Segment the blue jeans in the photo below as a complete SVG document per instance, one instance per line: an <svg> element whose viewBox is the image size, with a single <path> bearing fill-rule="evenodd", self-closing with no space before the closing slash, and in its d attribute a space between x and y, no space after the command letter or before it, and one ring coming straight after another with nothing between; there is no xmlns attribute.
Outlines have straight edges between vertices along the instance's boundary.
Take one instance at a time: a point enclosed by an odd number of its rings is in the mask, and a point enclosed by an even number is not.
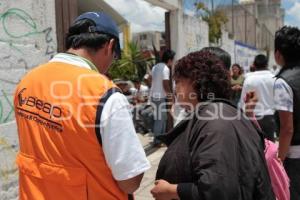
<svg viewBox="0 0 300 200"><path fill-rule="evenodd" d="M166 99L162 98L161 99L153 98L152 97L152 101L154 108L154 123L153 127L154 139L154 143L156 144L160 142L157 138L157 136L165 134L166 130L167 120L167 114Z"/></svg>

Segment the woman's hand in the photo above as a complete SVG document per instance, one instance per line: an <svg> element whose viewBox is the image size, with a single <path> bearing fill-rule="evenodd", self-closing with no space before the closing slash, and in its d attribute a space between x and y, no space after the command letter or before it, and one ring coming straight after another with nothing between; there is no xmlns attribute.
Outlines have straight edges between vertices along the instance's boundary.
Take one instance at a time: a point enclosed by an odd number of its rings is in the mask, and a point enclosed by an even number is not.
<svg viewBox="0 0 300 200"><path fill-rule="evenodd" d="M159 180L155 182L155 186L151 191L151 192L153 196L156 200L168 200L179 199L177 192L177 185L171 184L164 180Z"/></svg>
<svg viewBox="0 0 300 200"><path fill-rule="evenodd" d="M242 90L242 86L237 84L238 85L235 85L231 87L233 91L238 91Z"/></svg>

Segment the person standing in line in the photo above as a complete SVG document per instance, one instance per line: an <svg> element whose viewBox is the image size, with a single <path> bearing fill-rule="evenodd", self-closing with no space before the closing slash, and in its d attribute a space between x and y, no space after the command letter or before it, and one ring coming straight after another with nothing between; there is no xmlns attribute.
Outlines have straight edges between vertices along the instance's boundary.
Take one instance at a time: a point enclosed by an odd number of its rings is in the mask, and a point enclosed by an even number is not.
<svg viewBox="0 0 300 200"><path fill-rule="evenodd" d="M171 69L174 62L175 52L171 50L166 50L163 54L161 63L159 63L152 68L152 75L151 73L152 80L150 96L151 96L151 101L154 107L154 124L153 128L154 138L154 145L159 145L160 141L157 138L158 136L166 133L168 116L173 103L173 95L171 86L170 81L171 83L170 77Z"/></svg>
<svg viewBox="0 0 300 200"><path fill-rule="evenodd" d="M206 51L218 57L221 61L228 74L228 77L230 77L231 58L230 54L221 48L217 47L205 47L201 50ZM188 113L189 111L181 107L179 103L174 104L177 106L177 113L175 113L175 120L174 127L187 117L188 117Z"/></svg>
<svg viewBox="0 0 300 200"><path fill-rule="evenodd" d="M134 105L138 104L142 104L147 102L148 100L149 93L149 89L147 85L142 84L142 82L136 78L132 81L134 85L134 87L132 88L130 88L131 95L133 96L134 101Z"/></svg>
<svg viewBox="0 0 300 200"><path fill-rule="evenodd" d="M66 37L66 53L60 53L47 63L35 68L22 78L16 89L14 102L16 121L19 135L20 151L17 157L17 163L19 170L19 178L20 200L55 200L59 199L70 200L113 200L117 199L124 200L133 199L132 194L139 188L143 175L150 167L143 148L138 138L134 128L128 102L125 96L121 94L116 85L105 76L114 58L120 57L119 31L116 24L111 17L102 12L88 12L79 16L71 26Z"/></svg>
<svg viewBox="0 0 300 200"><path fill-rule="evenodd" d="M241 94L242 89L244 80L242 69L240 65L238 64L233 64L232 67L231 87L232 91L232 95L231 99L236 106L240 100Z"/></svg>
<svg viewBox="0 0 300 200"><path fill-rule="evenodd" d="M143 117L140 115L143 110L147 107L148 98L149 94L149 88L145 85L143 85L141 81L137 78L136 78L132 81L135 87L131 88L130 87L130 91L133 99L132 106L133 104L133 119L136 131L139 133L145 134L149 132L149 128L147 126L144 122Z"/></svg>
<svg viewBox="0 0 300 200"><path fill-rule="evenodd" d="M264 143L263 138L248 118L243 115L239 115L240 111L227 100L230 95L230 76L228 76L228 71L224 66L222 61L215 55L207 51L203 51L193 52L182 58L175 64L174 78L176 82L176 94L178 102L184 105L192 105L185 108L190 110L190 117L182 121L169 133L160 137L160 138L168 147L160 162L157 172L155 185L151 192L154 198L158 200L169 200L173 199L188 200L198 200L202 199L209 200L275 200L264 156Z"/></svg>
<svg viewBox="0 0 300 200"><path fill-rule="evenodd" d="M295 27L284 26L275 33L275 60L282 68L277 76L277 80L275 82L274 91L275 109L278 111L280 120L279 149L278 155L280 160L284 163L284 166L290 179L290 186L291 200L300 200L300 30Z"/></svg>
<svg viewBox="0 0 300 200"><path fill-rule="evenodd" d="M274 116L275 111L274 108L274 94L273 89L275 81L275 77L268 69L268 58L264 55L261 54L256 56L253 65L255 67L256 71L249 76L247 76L244 82L241 97L240 103L242 110L244 106L244 98L249 91L255 91L258 101L254 110L254 113L259 124L261 128L266 135L265 135L268 140L275 141L274 135L276 131L276 124Z"/></svg>

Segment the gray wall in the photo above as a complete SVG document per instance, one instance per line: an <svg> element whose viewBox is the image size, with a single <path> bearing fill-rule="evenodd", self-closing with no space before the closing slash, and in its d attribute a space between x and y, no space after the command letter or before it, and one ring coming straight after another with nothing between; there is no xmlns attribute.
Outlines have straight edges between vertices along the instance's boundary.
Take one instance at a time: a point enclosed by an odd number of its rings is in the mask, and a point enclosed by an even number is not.
<svg viewBox="0 0 300 200"><path fill-rule="evenodd" d="M17 174L15 162L15 157L18 150L16 124L15 126L13 111L13 95L15 87L23 76L31 69L35 67L39 64L48 61L56 52L57 47L55 13L55 0L1 0L0 3L0 89L0 200L7 200L17 199L18 186L17 183Z"/></svg>

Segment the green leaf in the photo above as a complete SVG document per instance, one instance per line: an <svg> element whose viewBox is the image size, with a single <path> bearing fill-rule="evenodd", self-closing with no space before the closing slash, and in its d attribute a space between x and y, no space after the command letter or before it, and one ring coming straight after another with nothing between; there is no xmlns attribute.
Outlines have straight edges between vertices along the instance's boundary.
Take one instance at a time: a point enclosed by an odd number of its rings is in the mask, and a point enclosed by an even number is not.
<svg viewBox="0 0 300 200"><path fill-rule="evenodd" d="M146 74L148 65L153 61L153 58L146 58L141 51L138 46L136 42L130 42L128 45L128 52L122 52L122 57L121 59L114 62L111 67L109 71L109 74L112 79L117 79L130 80L138 78L139 80L143 80L144 75Z"/></svg>

